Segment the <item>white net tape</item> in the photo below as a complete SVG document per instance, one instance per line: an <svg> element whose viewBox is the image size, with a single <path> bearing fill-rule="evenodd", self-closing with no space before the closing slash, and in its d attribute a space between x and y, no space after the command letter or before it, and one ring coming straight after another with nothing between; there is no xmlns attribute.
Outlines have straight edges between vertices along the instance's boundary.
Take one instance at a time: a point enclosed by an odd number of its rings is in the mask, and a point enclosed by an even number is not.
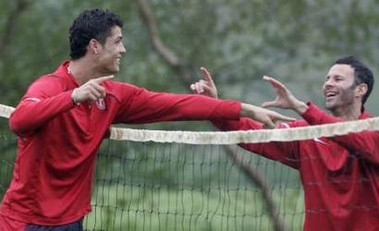
<svg viewBox="0 0 379 231"><path fill-rule="evenodd" d="M110 139L117 140L125 140L143 142L149 141L158 142L169 142L193 144L227 144L250 143L255 143L275 141L283 141L302 140L313 139L319 137L328 137L355 132L379 130L379 117L356 121L351 121L332 124L310 126L306 127L279 129L270 130L272 129L241 131L217 132L179 131L148 130L140 129L133 129L112 127L111 132ZM0 104L0 117L8 118L14 109L15 108Z"/></svg>
<svg viewBox="0 0 379 231"><path fill-rule="evenodd" d="M10 115L14 109L13 107L8 106L0 104L0 117L10 118L9 117Z"/></svg>

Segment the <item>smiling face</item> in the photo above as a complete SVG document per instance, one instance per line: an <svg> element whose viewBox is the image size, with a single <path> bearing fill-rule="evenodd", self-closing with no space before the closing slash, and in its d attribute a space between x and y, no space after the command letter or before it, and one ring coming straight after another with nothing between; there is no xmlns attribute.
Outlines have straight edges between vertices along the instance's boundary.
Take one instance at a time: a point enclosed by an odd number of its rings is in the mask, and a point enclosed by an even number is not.
<svg viewBox="0 0 379 231"><path fill-rule="evenodd" d="M349 65L343 64L334 64L330 69L326 77L323 87L323 91L325 99L325 107L334 113L340 111L347 111L351 108L356 108L358 103L360 107L361 97L357 94L356 94L358 86L354 84L355 77L355 73L353 68Z"/></svg>
<svg viewBox="0 0 379 231"><path fill-rule="evenodd" d="M112 27L110 36L106 38L106 42L102 45L98 42L97 46L95 46L95 52L97 67L98 71L104 75L109 75L118 73L120 69L120 58L127 52L123 44L122 39L123 38L121 28L117 26Z"/></svg>

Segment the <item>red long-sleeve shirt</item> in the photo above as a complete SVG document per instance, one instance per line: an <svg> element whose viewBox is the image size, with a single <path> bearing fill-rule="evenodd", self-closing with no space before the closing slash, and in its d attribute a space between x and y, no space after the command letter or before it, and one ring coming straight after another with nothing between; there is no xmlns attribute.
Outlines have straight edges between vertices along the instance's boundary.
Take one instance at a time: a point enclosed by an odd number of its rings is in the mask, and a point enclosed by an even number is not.
<svg viewBox="0 0 379 231"><path fill-rule="evenodd" d="M305 218L304 231L317 231L321 230L340 231L375 231L379 230L379 131L367 131L366 132L352 133L332 138L320 138L311 140L287 142L275 142L255 144L240 144L243 148L266 157L283 163L299 171L304 191L305 201ZM341 122L338 118L328 115L312 104L309 104L309 109L302 115L305 120L301 120L288 124L291 127L296 127ZM261 124L249 119L242 119L238 121L214 121L214 124L222 130L239 130L262 129ZM371 117L365 110L358 119Z"/></svg>
<svg viewBox="0 0 379 231"><path fill-rule="evenodd" d="M207 120L219 118L230 119L239 119L241 104L235 101L222 101L198 95L184 95L152 92L132 85L111 80L103 82L102 86L106 88L107 94L103 101L73 105L71 98L71 94L74 88L78 87L72 76L67 71L68 60L53 73L38 78L29 88L10 118L10 127L18 136L18 153L10 186L5 195L0 210L2 215L27 223L46 225L57 225L70 223L79 219L91 211L90 201L96 154L101 142L109 133L110 124L121 123L148 123L161 121L184 120Z"/></svg>

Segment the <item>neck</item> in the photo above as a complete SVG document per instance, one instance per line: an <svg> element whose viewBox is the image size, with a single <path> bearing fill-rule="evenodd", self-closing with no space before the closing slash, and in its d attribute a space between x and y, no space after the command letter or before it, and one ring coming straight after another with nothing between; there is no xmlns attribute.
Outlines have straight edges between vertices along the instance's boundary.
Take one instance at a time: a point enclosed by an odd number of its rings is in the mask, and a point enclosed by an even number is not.
<svg viewBox="0 0 379 231"><path fill-rule="evenodd" d="M75 80L79 85L83 85L84 84L88 81L94 78L100 77L102 75L97 72L93 62L89 62L89 61L82 59L78 59L80 60L76 60L70 61L70 62L68 66L68 72L73 76Z"/></svg>
<svg viewBox="0 0 379 231"><path fill-rule="evenodd" d="M355 104L355 106L353 105L350 107L342 108L338 108L331 111L334 116L339 118L345 121L348 121L357 120L361 114L361 104Z"/></svg>

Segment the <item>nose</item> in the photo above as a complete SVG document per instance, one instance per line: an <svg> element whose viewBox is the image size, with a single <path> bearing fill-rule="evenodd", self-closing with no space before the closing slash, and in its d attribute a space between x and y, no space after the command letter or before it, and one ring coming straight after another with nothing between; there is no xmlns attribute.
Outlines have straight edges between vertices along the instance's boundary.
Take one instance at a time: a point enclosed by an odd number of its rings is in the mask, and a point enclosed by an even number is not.
<svg viewBox="0 0 379 231"><path fill-rule="evenodd" d="M334 84L334 82L333 78L329 78L325 80L324 85L325 86L330 86Z"/></svg>
<svg viewBox="0 0 379 231"><path fill-rule="evenodd" d="M328 78L330 79L326 79L323 85L323 90L327 90L325 89L332 87L334 83L332 78Z"/></svg>
<svg viewBox="0 0 379 231"><path fill-rule="evenodd" d="M126 49L123 43L121 46L121 48L120 53L123 54L125 54L127 50Z"/></svg>

